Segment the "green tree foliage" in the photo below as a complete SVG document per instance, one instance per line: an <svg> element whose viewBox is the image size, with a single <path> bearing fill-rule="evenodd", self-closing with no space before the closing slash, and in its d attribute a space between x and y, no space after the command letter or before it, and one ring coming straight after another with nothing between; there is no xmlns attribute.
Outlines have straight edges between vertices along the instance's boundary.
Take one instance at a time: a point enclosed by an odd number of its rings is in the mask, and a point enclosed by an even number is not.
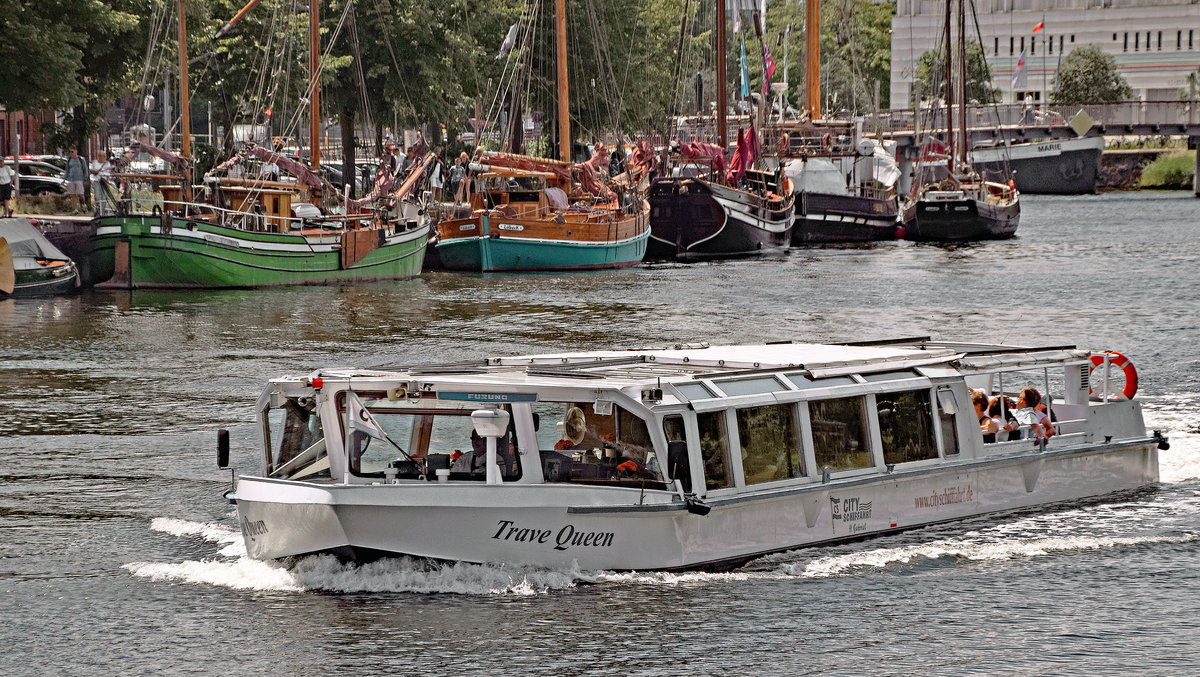
<svg viewBox="0 0 1200 677"><path fill-rule="evenodd" d="M838 111L860 113L887 107L890 99L890 27L895 5L864 0L824 0L821 4L820 50L822 110L827 113ZM806 78L805 5L801 1L769 4L764 39L776 65L773 82L783 82L786 70L788 88L787 96L792 105L806 107ZM752 11L744 7L742 11L742 24L746 42L747 65L753 93L761 93L763 65L760 42L754 31ZM740 38L727 27L727 79L731 98L738 98ZM712 79L705 74L705 92L714 92ZM702 10L712 12L711 3L700 3ZM699 21L712 25L712 18L698 17ZM683 83L690 91L691 77ZM711 41L711 34L706 32L702 37ZM876 101L876 83L879 87Z"/></svg>
<svg viewBox="0 0 1200 677"><path fill-rule="evenodd" d="M1092 44L1071 51L1063 60L1055 81L1055 88L1051 95L1053 103L1066 104L1121 101L1132 97L1132 90L1127 81L1117 71L1115 59Z"/></svg>
<svg viewBox="0 0 1200 677"><path fill-rule="evenodd" d="M966 42L967 54L967 99L982 103L990 103L997 99L1000 91L991 87L992 76L982 46L976 41L970 40ZM942 49L926 51L918 59L916 72L922 100L946 99L945 51Z"/></svg>
<svg viewBox="0 0 1200 677"><path fill-rule="evenodd" d="M0 93L0 102L9 110L71 109L64 129L50 130L61 142L82 146L88 134L98 129L106 108L116 94L127 87L128 79L143 55L146 36L145 24L138 18L146 15L151 0L40 0L36 2L4 0L0 6Z"/></svg>

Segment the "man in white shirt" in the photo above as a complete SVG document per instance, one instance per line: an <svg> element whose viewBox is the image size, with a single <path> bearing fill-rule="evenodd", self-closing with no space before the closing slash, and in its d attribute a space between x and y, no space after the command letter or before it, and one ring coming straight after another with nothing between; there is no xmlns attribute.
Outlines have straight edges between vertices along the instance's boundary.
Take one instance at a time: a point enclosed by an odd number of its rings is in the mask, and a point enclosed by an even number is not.
<svg viewBox="0 0 1200 677"><path fill-rule="evenodd" d="M12 166L3 163L3 159L0 159L0 209L3 213L3 217L7 218L12 216L12 206L11 202L14 197L14 178L16 174Z"/></svg>

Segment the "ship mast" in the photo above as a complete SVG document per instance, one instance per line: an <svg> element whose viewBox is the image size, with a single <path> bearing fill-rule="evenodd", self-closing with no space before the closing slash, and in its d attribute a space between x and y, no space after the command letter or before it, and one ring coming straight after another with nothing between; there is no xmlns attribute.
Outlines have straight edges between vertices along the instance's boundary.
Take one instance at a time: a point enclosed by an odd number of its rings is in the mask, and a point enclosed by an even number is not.
<svg viewBox="0 0 1200 677"><path fill-rule="evenodd" d="M805 53L806 69L806 94L809 119L814 121L818 119L820 114L820 17L819 0L806 0L806 49Z"/></svg>
<svg viewBox="0 0 1200 677"><path fill-rule="evenodd" d="M182 198L184 202L190 202L191 198L190 139L190 105L189 90L188 57L186 38L186 16L184 0L177 0L178 22L178 47L180 62L180 85L181 133L182 137L181 154L185 161L182 182Z"/></svg>
<svg viewBox="0 0 1200 677"><path fill-rule="evenodd" d="M716 50L715 58L717 105L716 109L717 119L717 142L723 154L725 152L727 136L726 117L726 39L725 28L726 10L724 0L716 0Z"/></svg>
<svg viewBox="0 0 1200 677"><path fill-rule="evenodd" d="M320 162L320 127L319 60L319 0L309 0L309 35L310 103L309 112L310 164L314 172L319 172Z"/></svg>
<svg viewBox="0 0 1200 677"><path fill-rule="evenodd" d="M970 142L968 134L967 123L968 118L967 113L968 90L967 81L967 53L965 37L965 6L963 0L958 0L958 16L959 82L960 92L959 96L960 106L959 116L960 124L960 137L959 152L960 166L967 167L967 158Z"/></svg>
<svg viewBox="0 0 1200 677"><path fill-rule="evenodd" d="M952 0L946 0L945 7L944 30L945 52L945 103L946 107L945 118L947 134L947 166L949 174L953 176L956 153L953 115L954 91L954 82L952 60L953 51L951 25Z"/></svg>
<svg viewBox="0 0 1200 677"><path fill-rule="evenodd" d="M566 162L571 162L571 142L569 112L569 99L567 75L566 34L566 21L565 0L555 0L556 22L557 64L559 138L559 159Z"/></svg>

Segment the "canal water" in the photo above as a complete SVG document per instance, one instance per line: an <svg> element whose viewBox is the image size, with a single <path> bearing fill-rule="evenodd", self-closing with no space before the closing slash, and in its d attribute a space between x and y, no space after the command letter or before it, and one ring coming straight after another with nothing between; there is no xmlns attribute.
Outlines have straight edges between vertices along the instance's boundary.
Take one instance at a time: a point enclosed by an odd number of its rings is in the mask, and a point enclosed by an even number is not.
<svg viewBox="0 0 1200 677"><path fill-rule="evenodd" d="M902 242L800 249L775 259L691 265L657 264L614 273L513 275L426 274L418 280L357 286L214 292L91 292L58 298L0 301L0 636L5 656L0 674L330 673L599 675L754 674L1089 674L1134 669L1140 674L1178 674L1196 663L1200 632L1200 201L1178 193L1026 198L1018 239L947 247ZM251 409L267 378L335 365L370 367L463 360L486 354L657 345L681 341L856 340L907 336L1117 349L1137 363L1148 425L1169 431L1173 447L1161 455L1162 484L1146 490L1041 510L995 515L848 545L807 549L763 558L734 573L648 574L465 565L435 567L400 559L356 567L318 556L289 567L245 559L231 510L221 498L231 476L215 467L215 429L230 428L238 468L257 470Z"/></svg>

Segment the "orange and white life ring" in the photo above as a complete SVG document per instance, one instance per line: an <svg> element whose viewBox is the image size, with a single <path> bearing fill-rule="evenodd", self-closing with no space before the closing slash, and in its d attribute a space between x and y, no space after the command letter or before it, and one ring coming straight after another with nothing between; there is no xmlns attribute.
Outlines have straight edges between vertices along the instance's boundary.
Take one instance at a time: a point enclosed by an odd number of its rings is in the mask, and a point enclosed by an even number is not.
<svg viewBox="0 0 1200 677"><path fill-rule="evenodd" d="M1124 354L1109 350L1091 354L1092 370L1103 365L1107 354L1109 364L1122 370L1125 378L1125 384L1120 394L1125 399L1133 399L1138 389L1138 375L1134 364ZM1095 391L1089 387L1089 394ZM1089 376L1089 383L1092 381Z"/></svg>

